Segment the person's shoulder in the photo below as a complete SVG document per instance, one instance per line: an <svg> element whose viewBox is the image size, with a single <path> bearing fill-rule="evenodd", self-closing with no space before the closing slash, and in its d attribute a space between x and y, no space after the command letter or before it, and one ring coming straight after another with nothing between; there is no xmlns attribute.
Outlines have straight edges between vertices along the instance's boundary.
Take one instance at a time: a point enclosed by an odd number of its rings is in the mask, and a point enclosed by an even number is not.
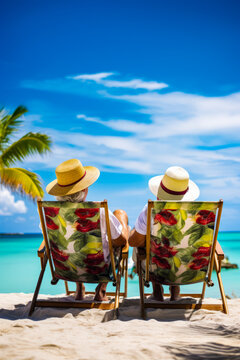
<svg viewBox="0 0 240 360"><path fill-rule="evenodd" d="M142 235L146 235L147 216L147 212L148 204L145 204L145 205L139 215L135 223L135 228L136 232Z"/></svg>
<svg viewBox="0 0 240 360"><path fill-rule="evenodd" d="M146 214L147 212L148 204L146 203L142 209L140 213L140 216L142 214Z"/></svg>
<svg viewBox="0 0 240 360"><path fill-rule="evenodd" d="M144 212L147 208L148 206L148 203L146 203L143 208Z"/></svg>

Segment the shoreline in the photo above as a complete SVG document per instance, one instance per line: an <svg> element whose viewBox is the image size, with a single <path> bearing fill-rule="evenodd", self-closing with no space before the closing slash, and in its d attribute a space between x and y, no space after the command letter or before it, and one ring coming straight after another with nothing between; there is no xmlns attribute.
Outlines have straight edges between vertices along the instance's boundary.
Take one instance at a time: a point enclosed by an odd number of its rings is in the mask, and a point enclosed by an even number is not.
<svg viewBox="0 0 240 360"><path fill-rule="evenodd" d="M39 236L41 235L42 237L42 233L41 232L37 233L28 233L18 232L14 233L16 232L11 233L7 232L8 233L0 233L0 236L26 236L24 235L28 236L32 235L35 236ZM240 230L225 230L223 231L219 231L219 234L237 234L239 233L240 235Z"/></svg>

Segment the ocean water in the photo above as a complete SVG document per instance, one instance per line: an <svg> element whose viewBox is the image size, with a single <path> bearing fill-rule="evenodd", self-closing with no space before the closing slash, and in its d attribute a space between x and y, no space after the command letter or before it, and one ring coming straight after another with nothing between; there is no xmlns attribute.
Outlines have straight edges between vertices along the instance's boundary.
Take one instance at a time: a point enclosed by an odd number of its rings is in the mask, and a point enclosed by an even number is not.
<svg viewBox="0 0 240 360"><path fill-rule="evenodd" d="M37 250L42 241L42 235L23 234L25 235L0 235L0 293L13 293L17 292L32 293L35 288L40 271L40 262L37 254ZM232 297L240 297L240 232L223 232L219 234L218 239L226 256L228 256L231 262L238 264L239 269L222 269L222 278L226 294ZM65 292L63 281L59 281L57 285L51 285L51 275L48 265L40 291L43 294L60 294ZM128 279L128 297L139 296L138 276L136 275L133 280ZM206 297L219 297L220 295L216 275L214 271L213 280L215 286L211 288L207 288L206 293ZM181 292L188 293L201 291L202 284L182 286ZM95 288L96 284L86 284L87 289L92 290ZM112 291L115 289L109 284L107 289ZM75 290L75 285L74 283L70 285L71 290ZM146 289L148 293L152 289ZM132 250L130 249L130 257ZM168 292L167 286L166 291ZM123 288L123 280L122 285Z"/></svg>

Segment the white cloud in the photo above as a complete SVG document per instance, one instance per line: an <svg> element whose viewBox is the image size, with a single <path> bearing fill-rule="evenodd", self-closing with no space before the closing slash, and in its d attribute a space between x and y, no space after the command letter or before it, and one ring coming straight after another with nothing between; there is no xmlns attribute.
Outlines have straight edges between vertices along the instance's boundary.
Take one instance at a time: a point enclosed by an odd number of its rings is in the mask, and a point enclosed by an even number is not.
<svg viewBox="0 0 240 360"><path fill-rule="evenodd" d="M141 122L125 119L112 119L106 120L86 114L78 114L77 118L86 121L95 122L112 130L110 135L87 134L69 131L59 131L51 129L41 129L52 136L55 145L49 158L35 157L35 165L30 159L31 166L37 168L39 163L52 168L68 158L77 157L86 165L95 165L104 171L153 175L161 173L169 166L179 165L187 168L195 181L201 182L204 196L211 194L216 198L226 196L229 200L231 192L237 194L234 198L240 200L240 195L235 190L239 184L232 181L230 190L225 186L215 186L216 179L221 179L221 183L225 184L225 179L239 179L240 146L231 147L232 142L240 143L240 93L233 94L222 97L210 97L180 92L169 92L165 94L161 94L155 91L136 94L128 94L126 90L124 94L118 95L105 92L101 92L101 96L138 105L138 112L146 116L146 122ZM89 75L80 75L78 80L91 81L107 86L115 80L107 79L114 73L101 73ZM116 85L125 86L126 81L117 81ZM118 133L123 132L129 133L123 136ZM202 180L209 181L205 184Z"/></svg>
<svg viewBox="0 0 240 360"><path fill-rule="evenodd" d="M27 162L34 171L46 167L51 168L54 177L54 168L61 162L70 158L79 158L83 164L96 166L102 171L129 174L141 174L150 176L163 173L168 166L177 165L185 167L189 172L192 179L197 182L201 190L201 200L217 200L222 197L228 204L228 209L233 205L236 209L240 201L240 145L240 92L225 96L211 97L181 92L168 92L164 94L154 91L161 88L158 82L146 82L140 79L131 79L126 81L109 78L115 73L101 73L80 75L74 79L79 81L70 81L59 89L58 85L54 84L51 90L72 92L92 96L96 95L104 98L105 104L108 98L136 105L134 115L130 106L132 117L114 119L110 117L103 119L99 117L81 113L77 115L78 122L82 128L79 133L71 131L68 127L61 131L48 128L39 128L32 121L30 131L41 131L47 133L53 138L54 144L51 154L46 157L34 157L34 163L30 158ZM89 131L84 121L93 122L103 125L100 136L91 126ZM149 91L141 92L128 90L141 88ZM105 87L105 91L100 91L100 86ZM135 117L140 114L141 122ZM146 191L140 191L139 198ZM125 197L120 194L118 199Z"/></svg>
<svg viewBox="0 0 240 360"><path fill-rule="evenodd" d="M86 121L98 122L100 121L99 118L91 117L89 117L83 114L78 114L77 117L78 119L82 119Z"/></svg>
<svg viewBox="0 0 240 360"><path fill-rule="evenodd" d="M127 81L113 80L104 80L107 78L115 74L113 73L99 73L95 74L85 74L72 77L71 78L71 79L84 81L88 80L89 81L93 81L106 87L111 88L119 88L140 89L144 89L150 91L155 90L159 90L168 87L168 85L164 83L160 83L155 81L144 81L141 79L132 79Z"/></svg>
<svg viewBox="0 0 240 360"><path fill-rule="evenodd" d="M84 74L75 76L69 78L76 80L89 80L97 82L100 82L101 80L114 74L115 73L107 72L101 72L103 73L89 74Z"/></svg>
<svg viewBox="0 0 240 360"><path fill-rule="evenodd" d="M134 79L132 80L126 81L106 80L101 82L107 87L120 88L143 89L145 89L150 91L155 90L159 90L168 87L168 85L164 83L160 83L153 81L144 81L140 79Z"/></svg>
<svg viewBox="0 0 240 360"><path fill-rule="evenodd" d="M141 133L146 137L156 137L160 138L169 136L180 135L192 135L209 134L231 132L232 130L240 128L240 93L233 94L223 97L213 98L190 94L172 92L167 94L160 94L155 92L133 95L113 95L106 93L102 94L107 97L134 103L141 107L140 112L150 115L152 122L151 124L141 124L126 120L105 122L105 125L117 130L126 131L132 131L135 124L135 132Z"/></svg>
<svg viewBox="0 0 240 360"><path fill-rule="evenodd" d="M27 209L25 204L23 200L21 200L15 201L15 199L8 189L1 187L0 190L0 216L7 216L15 214L23 214L27 212Z"/></svg>

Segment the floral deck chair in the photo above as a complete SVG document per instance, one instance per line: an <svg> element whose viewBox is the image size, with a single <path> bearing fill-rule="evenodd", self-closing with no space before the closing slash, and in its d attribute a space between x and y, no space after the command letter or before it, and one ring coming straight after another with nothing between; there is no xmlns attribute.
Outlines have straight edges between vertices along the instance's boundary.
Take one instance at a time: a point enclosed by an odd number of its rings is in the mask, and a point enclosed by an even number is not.
<svg viewBox="0 0 240 360"><path fill-rule="evenodd" d="M125 275L125 289L124 293L120 293L120 283L124 270L127 272L127 258L128 251L123 252L120 248L115 252L112 247L107 200L101 202L86 202L78 203L49 201L38 201L38 208L40 217L44 240L38 252L41 262L41 271L33 298L29 315L31 315L36 306L43 307L81 307L90 308L95 307L103 309L117 309L119 305L119 295L127 296L127 273ZM115 295L115 302L111 302L71 301L60 301L37 300L38 295L45 270L47 262L49 260L53 286L60 279L65 281L66 293L68 295L72 293L68 288L68 281L75 282L97 283L102 282L112 282L116 289L114 293L107 293L107 295ZM104 208L105 214L110 257L105 262L103 251L100 223L100 208ZM95 294L92 292L86 292L86 294ZM116 272L116 264L118 264L118 269Z"/></svg>
<svg viewBox="0 0 240 360"><path fill-rule="evenodd" d="M193 308L197 309L201 308L219 310L228 313L227 304L220 273L221 269L221 261L224 257L221 247L217 241L217 237L222 209L223 202L189 202L153 201L149 200L148 205L146 247L146 254L141 254L138 250L138 260L137 269L139 276L139 281L141 301L141 311L142 317L145 317L145 308L151 307L170 308ZM150 279L159 280L162 284L169 285L184 285L202 282L203 284L202 292L199 294L181 294L182 297L189 296L200 299L199 301L191 304L186 302L182 299L176 302L152 302L146 301L146 296L144 293L144 285L148 287ZM214 265L216 271L222 300L222 304L203 304L206 285L210 286L214 285L211 278ZM145 266L145 271L142 261L146 259Z"/></svg>

